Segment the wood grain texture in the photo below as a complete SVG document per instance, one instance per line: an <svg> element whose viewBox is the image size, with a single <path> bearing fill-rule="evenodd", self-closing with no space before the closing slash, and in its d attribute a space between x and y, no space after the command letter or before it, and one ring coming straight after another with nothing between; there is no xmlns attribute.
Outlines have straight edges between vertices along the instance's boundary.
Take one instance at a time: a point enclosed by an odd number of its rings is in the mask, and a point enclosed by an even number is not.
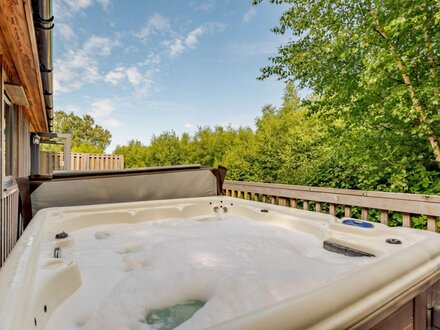
<svg viewBox="0 0 440 330"><path fill-rule="evenodd" d="M0 39L1 51L7 65L8 77L8 82L22 85L26 94L30 106L24 108L28 115L30 122L31 129L34 131L39 131L43 132L48 130L41 76L39 69L39 62L34 27L32 21L32 13L30 0L4 0L0 2Z"/></svg>

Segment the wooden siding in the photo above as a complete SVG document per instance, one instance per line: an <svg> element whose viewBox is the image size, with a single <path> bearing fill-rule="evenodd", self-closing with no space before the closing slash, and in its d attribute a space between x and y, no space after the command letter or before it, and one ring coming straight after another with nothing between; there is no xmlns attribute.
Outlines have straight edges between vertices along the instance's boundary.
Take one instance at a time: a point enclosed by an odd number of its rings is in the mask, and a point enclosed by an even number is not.
<svg viewBox="0 0 440 330"><path fill-rule="evenodd" d="M105 170L124 169L124 158L122 155L102 154L72 153L71 158L70 170ZM40 174L48 174L52 172L52 170L62 170L65 168L64 163L64 154L61 152L40 152Z"/></svg>
<svg viewBox="0 0 440 330"><path fill-rule="evenodd" d="M289 185L231 181L226 181L223 186L225 195L235 197L271 203L284 206L297 207L301 204L301 208L318 212L327 212L332 215L336 214L337 208L343 208L345 217L352 217L354 208L360 209L359 219L370 220L370 210L378 210L375 212L380 212L380 221L388 225L390 212L399 212L402 217L402 225L405 227L412 227L411 217L415 215L423 215L427 217L427 229L431 231L436 231L436 226L437 218L440 217L440 196L429 195L394 193L366 191ZM313 203L314 207L310 207Z"/></svg>
<svg viewBox="0 0 440 330"><path fill-rule="evenodd" d="M32 16L31 0L22 0L20 1L0 1L0 53L3 58L3 67L7 82L18 85L22 85L24 89L29 103L29 107L23 107L28 116L32 130L42 132L48 129L40 70L35 33Z"/></svg>
<svg viewBox="0 0 440 330"><path fill-rule="evenodd" d="M1 72L0 83L0 103L1 107L0 114L0 185L1 189L2 187L0 201L0 266L3 263L15 244L22 231L22 226L19 216L19 194L18 189L13 180L6 185L2 167L4 154L3 145L3 136L2 132L3 128L4 108L4 86L6 81L19 83L21 78L10 73L18 74L15 68L6 68L6 60L2 46L5 41L0 29L0 68ZM13 129L12 144L13 149L12 156L12 178L20 176L26 176L30 174L30 121L29 114L23 106L13 105ZM1 3L0 8L3 8L5 2ZM5 18L3 16L0 21ZM8 55L10 50L7 50Z"/></svg>

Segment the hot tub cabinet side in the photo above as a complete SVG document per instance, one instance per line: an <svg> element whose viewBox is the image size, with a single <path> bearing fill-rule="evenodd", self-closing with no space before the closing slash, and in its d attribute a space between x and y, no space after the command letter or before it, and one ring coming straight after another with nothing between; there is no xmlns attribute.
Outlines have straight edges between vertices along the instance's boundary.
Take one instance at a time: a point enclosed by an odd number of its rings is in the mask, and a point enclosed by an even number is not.
<svg viewBox="0 0 440 330"><path fill-rule="evenodd" d="M406 292L381 308L364 320L356 325L351 329L394 330L410 330L408 329L421 330L429 329L436 330L440 330L440 273L438 272L430 278L411 290Z"/></svg>

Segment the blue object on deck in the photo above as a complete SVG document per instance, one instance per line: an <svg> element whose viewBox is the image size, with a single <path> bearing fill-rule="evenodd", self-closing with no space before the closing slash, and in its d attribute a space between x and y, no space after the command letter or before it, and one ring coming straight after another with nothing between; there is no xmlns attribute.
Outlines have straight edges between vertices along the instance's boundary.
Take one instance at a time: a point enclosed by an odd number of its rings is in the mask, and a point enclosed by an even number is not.
<svg viewBox="0 0 440 330"><path fill-rule="evenodd" d="M373 224L369 222L356 219L346 219L342 221L343 224L353 226L364 228L373 228L374 226Z"/></svg>

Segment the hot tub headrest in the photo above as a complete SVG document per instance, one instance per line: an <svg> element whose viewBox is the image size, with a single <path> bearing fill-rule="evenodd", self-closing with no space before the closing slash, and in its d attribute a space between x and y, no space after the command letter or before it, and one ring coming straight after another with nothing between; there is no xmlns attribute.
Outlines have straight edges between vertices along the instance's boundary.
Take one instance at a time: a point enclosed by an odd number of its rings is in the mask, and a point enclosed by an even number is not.
<svg viewBox="0 0 440 330"><path fill-rule="evenodd" d="M222 195L222 188L227 169L221 166L217 168L198 165L181 165L179 166L156 167L133 169L97 171L58 171L51 175L32 175L28 177L17 178L17 182L20 190L20 207L25 227L38 210L50 207L87 205L150 200L199 197Z"/></svg>

